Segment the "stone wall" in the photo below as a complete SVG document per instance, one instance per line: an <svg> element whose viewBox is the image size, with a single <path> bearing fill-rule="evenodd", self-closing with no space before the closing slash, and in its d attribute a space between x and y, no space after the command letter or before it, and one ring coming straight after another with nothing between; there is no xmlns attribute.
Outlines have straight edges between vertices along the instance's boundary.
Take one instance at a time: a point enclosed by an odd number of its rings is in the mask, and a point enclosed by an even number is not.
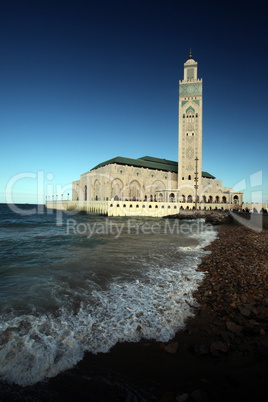
<svg viewBox="0 0 268 402"><path fill-rule="evenodd" d="M134 201L88 201L90 202L82 201L50 201L46 203L47 208L70 211L81 211L89 213L94 213L102 215L115 216L142 216L161 217L179 213L183 208L183 211L192 210L195 208L195 203L148 202ZM202 209L211 210L218 209L229 209L230 205L225 203L223 204L207 203L202 205ZM199 204L197 204L197 209L201 208Z"/></svg>
<svg viewBox="0 0 268 402"><path fill-rule="evenodd" d="M250 212L257 211L259 213L262 209L266 209L268 212L268 203L243 203L242 208L244 210L249 210Z"/></svg>

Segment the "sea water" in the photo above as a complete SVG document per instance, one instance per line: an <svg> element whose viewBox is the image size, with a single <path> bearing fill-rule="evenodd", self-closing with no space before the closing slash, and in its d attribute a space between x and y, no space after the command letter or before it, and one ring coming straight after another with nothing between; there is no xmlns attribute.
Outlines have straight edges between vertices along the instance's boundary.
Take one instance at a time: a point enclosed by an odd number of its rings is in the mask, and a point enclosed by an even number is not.
<svg viewBox="0 0 268 402"><path fill-rule="evenodd" d="M41 206L9 206L1 204L0 212L0 379L22 385L34 384L72 367L83 358L85 352L107 352L119 341L138 341L142 338L167 342L183 327L186 319L192 315L192 307L196 304L193 295L204 275L196 270L206 252L203 248L216 238L216 231L202 220L183 221L159 218L108 217L91 214L54 212Z"/></svg>

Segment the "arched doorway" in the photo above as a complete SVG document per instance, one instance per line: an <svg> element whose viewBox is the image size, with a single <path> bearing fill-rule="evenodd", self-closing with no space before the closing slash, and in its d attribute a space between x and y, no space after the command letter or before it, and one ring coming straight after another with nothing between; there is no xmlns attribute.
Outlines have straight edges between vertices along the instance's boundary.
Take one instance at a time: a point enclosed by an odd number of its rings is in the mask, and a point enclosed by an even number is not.
<svg viewBox="0 0 268 402"><path fill-rule="evenodd" d="M111 185L111 198L113 198L115 200L121 200L123 196L123 183L120 179L116 178L117 179L114 179Z"/></svg>
<svg viewBox="0 0 268 402"><path fill-rule="evenodd" d="M97 180L99 179L95 180L94 187L95 200L99 200L101 199L100 196L100 188L101 188L99 180Z"/></svg>
<svg viewBox="0 0 268 402"><path fill-rule="evenodd" d="M140 184L136 179L129 184L129 199L132 200L140 200L141 198L141 188Z"/></svg>

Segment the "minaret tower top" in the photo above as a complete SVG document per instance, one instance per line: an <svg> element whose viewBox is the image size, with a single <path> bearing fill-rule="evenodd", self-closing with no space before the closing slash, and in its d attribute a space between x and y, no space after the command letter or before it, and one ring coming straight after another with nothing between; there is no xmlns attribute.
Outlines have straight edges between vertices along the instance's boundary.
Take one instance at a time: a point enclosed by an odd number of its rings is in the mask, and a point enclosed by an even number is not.
<svg viewBox="0 0 268 402"><path fill-rule="evenodd" d="M197 62L193 59L191 50L190 48L189 56L188 60L184 63L184 81L190 81L197 80Z"/></svg>

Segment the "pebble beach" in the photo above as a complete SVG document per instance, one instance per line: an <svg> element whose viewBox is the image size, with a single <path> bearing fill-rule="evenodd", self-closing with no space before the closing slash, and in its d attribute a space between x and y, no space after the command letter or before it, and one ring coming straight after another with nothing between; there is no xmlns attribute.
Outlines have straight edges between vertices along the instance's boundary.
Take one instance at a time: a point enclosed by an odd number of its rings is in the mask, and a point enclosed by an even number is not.
<svg viewBox="0 0 268 402"><path fill-rule="evenodd" d="M187 321L184 329L178 332L174 338L167 343L144 340L137 343L121 343L113 347L109 353L88 354L72 369L60 374L56 377L33 386L23 387L0 383L0 399L12 401L129 401L158 401L162 402L205 401L225 401L229 400L246 401L268 401L267 381L268 377L268 246L268 229L258 232L243 226L231 224L223 224L216 227L218 234L217 239L206 248L211 252L204 257L198 269L205 272L205 278L194 295L199 305L193 308L195 316Z"/></svg>

